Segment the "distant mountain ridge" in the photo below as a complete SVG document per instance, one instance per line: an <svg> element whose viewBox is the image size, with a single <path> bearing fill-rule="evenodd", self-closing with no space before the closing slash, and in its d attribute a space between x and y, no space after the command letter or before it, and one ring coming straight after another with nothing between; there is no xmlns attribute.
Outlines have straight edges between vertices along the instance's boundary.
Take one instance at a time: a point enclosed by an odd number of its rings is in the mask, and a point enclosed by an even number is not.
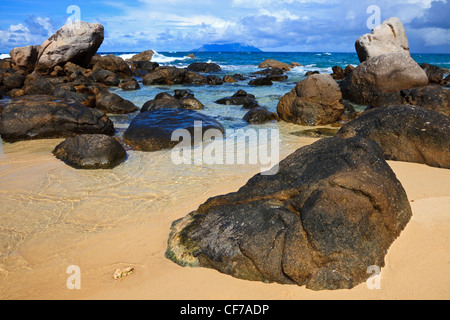
<svg viewBox="0 0 450 320"><path fill-rule="evenodd" d="M233 43L229 44L206 44L197 49L192 50L192 52L263 52L263 51L255 47L242 44L238 43Z"/></svg>

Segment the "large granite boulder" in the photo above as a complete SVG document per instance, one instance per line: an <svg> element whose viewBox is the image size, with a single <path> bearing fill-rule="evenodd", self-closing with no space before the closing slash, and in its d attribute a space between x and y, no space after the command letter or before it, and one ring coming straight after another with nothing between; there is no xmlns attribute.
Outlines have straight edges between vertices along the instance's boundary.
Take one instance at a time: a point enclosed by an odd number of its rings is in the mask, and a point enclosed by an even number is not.
<svg viewBox="0 0 450 320"><path fill-rule="evenodd" d="M83 134L72 137L69 137L55 148L53 152L54 156L68 165L77 169L110 169L115 167L121 163L126 157L126 152L122 145L117 140L110 136L98 134Z"/></svg>
<svg viewBox="0 0 450 320"><path fill-rule="evenodd" d="M384 256L393 242L400 234L411 218L411 210L406 193L382 155L382 151L376 143L359 138L345 139L334 137L320 140L313 144L299 149L280 163L278 173L274 175L255 175L239 191L210 199L189 215L173 223L166 253L166 257L183 266L212 268L235 277L248 280L303 285L310 289L319 290L349 289L365 281L370 275L367 271L370 266L384 267Z"/></svg>
<svg viewBox="0 0 450 320"><path fill-rule="evenodd" d="M371 58L387 53L398 52L406 55L410 55L409 49L409 45L405 30L403 25L399 18L393 17L386 20L380 25L373 29L370 34L366 34L357 39L355 46L360 62L363 62Z"/></svg>
<svg viewBox="0 0 450 320"><path fill-rule="evenodd" d="M278 115L283 121L306 125L323 125L333 123L339 120L340 116L344 113L345 108L342 102L342 94L335 80L328 74L315 74L308 77L304 80L297 83L296 87L279 101L277 108Z"/></svg>
<svg viewBox="0 0 450 320"><path fill-rule="evenodd" d="M77 21L65 25L41 45L35 70L40 73L50 73L54 67L58 65L63 66L68 62L72 62L82 67L87 67L90 63L92 58L96 53L103 41L104 37L104 29L102 25L98 24L92 24L82 21Z"/></svg>
<svg viewBox="0 0 450 320"><path fill-rule="evenodd" d="M113 124L106 114L99 110L90 108L70 100L65 100L51 96L45 95L29 95L23 97L14 99L0 103L1 114L0 115L0 135L4 141L11 142L22 140L68 137L78 134L99 134L114 135L114 128Z"/></svg>
<svg viewBox="0 0 450 320"><path fill-rule="evenodd" d="M17 47L13 49L9 53L13 62L20 68L27 70L33 70L37 61L40 49L40 45L34 45L30 46L22 47Z"/></svg>
<svg viewBox="0 0 450 320"><path fill-rule="evenodd" d="M185 129L189 131L192 137L192 142L194 139L194 123L199 120L202 124L202 134L209 129L217 129L223 133L224 129L220 123L208 116L193 110L179 109L173 109L168 108L164 109L157 109L150 112L146 112L140 113L137 117L133 119L129 127L124 134L124 141L135 150L146 151L155 151L163 149L172 148L181 142L172 140L172 135L175 130L180 129Z"/></svg>
<svg viewBox="0 0 450 320"><path fill-rule="evenodd" d="M383 152L385 159L426 164L432 166L446 168L450 168L450 118L434 111L411 105L399 105L373 109L367 111L355 120L345 125L338 131L337 136L347 138L356 136L372 140L379 144Z"/></svg>
<svg viewBox="0 0 450 320"><path fill-rule="evenodd" d="M428 78L425 72L408 54L402 53L388 53L377 56L362 63L356 68L339 84L343 95L343 98L358 104L370 104L375 107L381 104L380 100L385 100L387 95L391 93L398 93L400 90L428 85Z"/></svg>

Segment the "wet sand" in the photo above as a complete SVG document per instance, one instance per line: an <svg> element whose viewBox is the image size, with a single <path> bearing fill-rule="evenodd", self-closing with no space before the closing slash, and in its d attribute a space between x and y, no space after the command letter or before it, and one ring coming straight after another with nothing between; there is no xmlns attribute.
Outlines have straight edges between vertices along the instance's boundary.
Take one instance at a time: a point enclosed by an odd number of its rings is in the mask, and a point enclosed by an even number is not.
<svg viewBox="0 0 450 320"><path fill-rule="evenodd" d="M261 283L239 280L210 269L181 267L164 257L171 223L194 210L210 197L235 191L257 172L257 168L245 166L222 168L203 166L178 167L170 165L167 151L148 154L131 152L127 162L111 171L77 171L56 160L50 152L61 140L46 140L3 145L0 162L0 299L153 299L160 300L183 299L250 299L446 299L450 298L450 170L434 168L423 165L399 162L389 162L407 192L413 211L412 220L391 247L386 257L386 265L381 271L381 289L370 290L364 283L350 290L314 292L298 286ZM286 156L302 145L312 143L315 139L292 136L284 139L282 157ZM81 268L81 290L67 289L67 269L72 264ZM134 267L134 273L120 280L112 279L116 268Z"/></svg>

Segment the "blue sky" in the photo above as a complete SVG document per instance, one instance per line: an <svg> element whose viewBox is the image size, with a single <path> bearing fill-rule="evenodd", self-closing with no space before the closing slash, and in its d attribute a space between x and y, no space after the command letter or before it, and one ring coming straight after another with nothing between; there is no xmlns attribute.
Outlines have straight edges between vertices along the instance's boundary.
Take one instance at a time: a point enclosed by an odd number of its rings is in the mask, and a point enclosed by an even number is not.
<svg viewBox="0 0 450 320"><path fill-rule="evenodd" d="M14 47L42 43L65 23L72 13L67 13L67 8L73 4L80 8L81 20L101 23L105 28L105 39L99 51L106 52L120 51L127 52L141 51L151 49L158 51L188 51L209 43L232 43L237 42L255 46L265 51L330 52L354 52L354 43L359 36L370 31L366 23L371 14L366 12L369 6L376 5L380 8L381 21L393 16L399 17L404 23L410 44L411 52L450 53L450 0L360 0L356 1L322 0L163 0L92 1L76 0L46 1L0 0L0 52L7 53Z"/></svg>

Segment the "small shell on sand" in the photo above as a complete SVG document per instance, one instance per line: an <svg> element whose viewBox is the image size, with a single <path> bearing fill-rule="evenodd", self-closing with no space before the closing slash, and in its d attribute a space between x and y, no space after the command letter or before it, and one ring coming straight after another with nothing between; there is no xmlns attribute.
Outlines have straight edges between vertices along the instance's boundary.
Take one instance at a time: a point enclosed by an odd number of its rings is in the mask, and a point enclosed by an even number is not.
<svg viewBox="0 0 450 320"><path fill-rule="evenodd" d="M134 272L134 268L132 267L126 267L128 268L120 269L116 269L113 275L113 277L115 280L123 278L133 273Z"/></svg>

